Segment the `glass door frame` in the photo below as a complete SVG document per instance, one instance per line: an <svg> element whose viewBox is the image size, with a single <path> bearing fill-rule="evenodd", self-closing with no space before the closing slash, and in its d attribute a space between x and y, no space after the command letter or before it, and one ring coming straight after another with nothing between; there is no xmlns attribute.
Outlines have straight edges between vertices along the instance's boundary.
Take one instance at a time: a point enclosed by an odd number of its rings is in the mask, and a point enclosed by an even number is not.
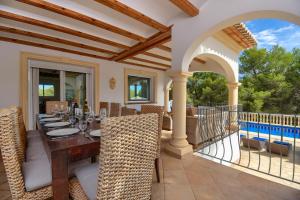
<svg viewBox="0 0 300 200"><path fill-rule="evenodd" d="M33 77L33 68L55 69L60 71L60 101L65 101L65 71L84 73L86 74L86 95L89 107L90 106L96 113L97 109L97 104L95 104L95 99L99 97L96 90L98 81L96 81L99 76L95 74L99 73L98 68L92 67L87 67L75 65L66 64L62 63L51 62L38 60L28 60L27 69L28 67L28 72L27 77L28 75L28 100L27 98L28 104L28 115L27 126L31 129L35 129L35 121L36 115L34 112L34 107L33 103L37 103L33 99L33 80L38 80L38 77Z"/></svg>

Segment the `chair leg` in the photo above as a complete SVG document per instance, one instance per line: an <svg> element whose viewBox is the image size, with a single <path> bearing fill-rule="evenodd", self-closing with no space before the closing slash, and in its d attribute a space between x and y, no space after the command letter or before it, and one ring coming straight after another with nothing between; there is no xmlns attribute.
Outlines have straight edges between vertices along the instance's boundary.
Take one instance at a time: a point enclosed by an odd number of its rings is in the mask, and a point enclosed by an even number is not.
<svg viewBox="0 0 300 200"><path fill-rule="evenodd" d="M155 168L156 172L157 182L160 183L160 179L159 166L159 158L156 158L155 161Z"/></svg>

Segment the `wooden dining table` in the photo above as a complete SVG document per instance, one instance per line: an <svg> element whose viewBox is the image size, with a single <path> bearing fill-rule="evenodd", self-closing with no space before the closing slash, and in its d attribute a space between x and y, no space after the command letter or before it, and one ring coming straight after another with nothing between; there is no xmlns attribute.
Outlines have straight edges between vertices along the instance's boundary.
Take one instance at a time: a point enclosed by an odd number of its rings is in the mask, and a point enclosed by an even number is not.
<svg viewBox="0 0 300 200"><path fill-rule="evenodd" d="M68 183L69 177L68 172L70 163L81 160L94 157L99 154L100 148L100 138L89 138L82 134L79 133L66 137L54 139L46 135L47 130L44 126L39 124L39 132L41 136L48 158L51 163L52 171L52 180L53 200L65 200L69 199L69 187ZM92 130L100 129L100 123L94 122L89 125L89 129Z"/></svg>

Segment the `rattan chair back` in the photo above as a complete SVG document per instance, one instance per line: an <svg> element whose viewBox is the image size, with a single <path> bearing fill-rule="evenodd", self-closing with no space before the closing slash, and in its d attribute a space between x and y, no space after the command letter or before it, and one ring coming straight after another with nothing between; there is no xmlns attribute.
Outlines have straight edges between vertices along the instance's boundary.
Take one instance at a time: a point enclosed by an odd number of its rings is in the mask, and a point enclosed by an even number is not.
<svg viewBox="0 0 300 200"><path fill-rule="evenodd" d="M158 114L158 143L157 154L157 158L161 157L160 156L161 146L161 135L163 119L163 114L164 110L163 106L151 105L142 105L141 108L141 114L154 113Z"/></svg>
<svg viewBox="0 0 300 200"><path fill-rule="evenodd" d="M100 165L100 171L98 179L97 199L106 200L131 199L146 200L150 200L154 161L156 157L156 153L158 136L158 118L157 114L147 114L143 115L138 115L108 118L101 139L101 145L99 161Z"/></svg>
<svg viewBox="0 0 300 200"><path fill-rule="evenodd" d="M20 107L14 106L12 106L9 108L12 112L15 131L14 132L16 147L17 152L20 164L24 162L25 157L26 145L26 132L25 125L23 119L22 109Z"/></svg>
<svg viewBox="0 0 300 200"><path fill-rule="evenodd" d="M112 117L117 117L121 116L121 105L122 104L118 103L111 102L110 105L110 112L109 116Z"/></svg>
<svg viewBox="0 0 300 200"><path fill-rule="evenodd" d="M123 108L122 106L121 112L121 116L136 115L137 113L136 109L132 108L128 108L124 106Z"/></svg>

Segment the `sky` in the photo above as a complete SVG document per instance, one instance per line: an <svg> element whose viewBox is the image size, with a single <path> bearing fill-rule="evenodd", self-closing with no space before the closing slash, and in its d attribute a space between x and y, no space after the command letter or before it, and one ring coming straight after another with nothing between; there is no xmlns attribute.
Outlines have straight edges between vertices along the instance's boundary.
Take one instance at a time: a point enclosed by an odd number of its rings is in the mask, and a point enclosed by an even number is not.
<svg viewBox="0 0 300 200"><path fill-rule="evenodd" d="M275 19L256 19L258 20L253 20L245 22L244 22L249 30L250 30L255 37L258 42L258 47L261 48L265 48L270 49L272 46L277 44L285 48L289 51L291 51L294 47L300 48L300 26L290 23L286 21L283 21Z"/></svg>

